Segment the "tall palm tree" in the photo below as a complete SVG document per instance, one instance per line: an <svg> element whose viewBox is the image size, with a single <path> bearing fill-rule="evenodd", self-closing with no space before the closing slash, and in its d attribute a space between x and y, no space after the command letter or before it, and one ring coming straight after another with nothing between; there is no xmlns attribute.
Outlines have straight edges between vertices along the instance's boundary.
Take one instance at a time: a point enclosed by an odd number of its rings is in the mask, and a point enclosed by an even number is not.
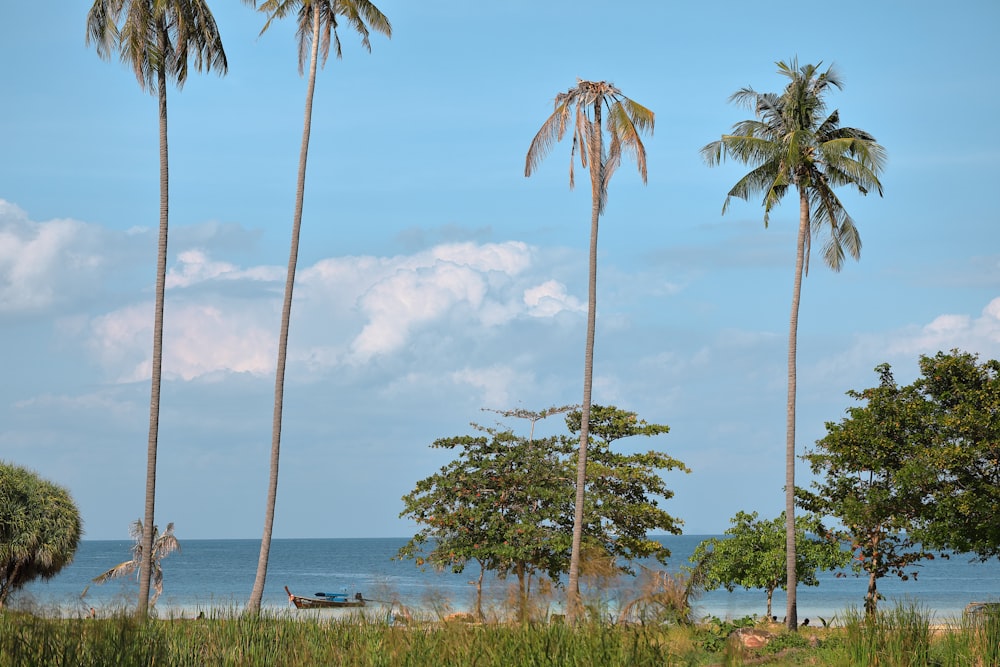
<svg viewBox="0 0 1000 667"><path fill-rule="evenodd" d="M156 466L161 374L163 318L168 228L168 192L167 83L169 78L181 89L188 73L188 59L193 58L196 70L214 70L221 74L227 73L227 62L219 32L205 0L96 0L87 15L87 44L93 43L101 59L108 59L117 51L122 62L132 69L143 91L158 94L159 108L160 210L154 319L144 524L147 529L143 539L147 558L140 568L140 587L137 615L144 618L148 609L154 517Z"/></svg>
<svg viewBox="0 0 1000 667"><path fill-rule="evenodd" d="M612 83L578 80L577 85L555 97L554 111L544 123L532 141L526 157L525 176L531 176L556 142L561 141L571 123L573 138L570 160L570 187L574 188L574 156L579 148L581 166L589 170L592 199L589 268L588 313L584 368L584 380L573 535L568 586L567 619L574 623L580 611L579 576L582 535L593 367L593 353L595 332L598 222L606 204L608 184L624 153L634 156L643 183L647 181L646 152L639 135L654 128L654 112L626 97ZM604 131L608 134L607 147L604 142Z"/></svg>
<svg viewBox="0 0 1000 667"><path fill-rule="evenodd" d="M867 131L841 126L838 110L827 115L824 95L832 88L840 89L843 85L833 66L821 73L818 65L799 66L796 58L787 63L777 62L778 72L789 80L782 94L759 93L750 88L740 89L729 100L754 110L756 118L736 123L732 132L700 149L709 166L719 165L727 156L754 168L730 189L722 209L725 214L733 197L748 200L751 196L763 194L765 227L772 209L792 186L799 195L799 221L787 360L786 475L785 483L787 598L786 621L790 630L797 628L795 550L795 457L797 328L802 278L807 275L812 235L827 234L822 258L835 272L841 269L846 252L858 260L862 244L855 224L834 192L834 187L850 185L863 195L874 189L882 196L879 177L886 160L886 152Z"/></svg>
<svg viewBox="0 0 1000 667"><path fill-rule="evenodd" d="M309 62L304 118L290 248L285 287L276 367L268 495L266 504L264 529L255 581L248 604L248 611L259 612L263 596L274 519L279 463L284 383L290 315L299 243L304 194L306 168L317 67L326 63L332 42L337 59L342 57L341 45L337 31L339 16L362 37L362 45L371 52L369 37L372 30L391 37L391 24L375 5L368 0L265 0L257 7L257 0L243 0L268 16L260 34L264 33L275 19L281 19L293 12L297 12L299 55L299 71L302 75L307 53Z"/></svg>
<svg viewBox="0 0 1000 667"><path fill-rule="evenodd" d="M138 519L130 525L129 533L135 542L132 548L133 558L121 563L92 579L93 583L102 584L112 579L131 574L137 570L143 562L149 561L152 565L152 573L151 577L154 594L148 605L154 606L163 591L163 572L161 563L162 559L174 551L180 551L180 545L174 533L174 523L169 523L162 535L155 524L150 532L153 536L152 547L148 552L144 543L145 533L142 520ZM144 554L149 554L149 558L143 558Z"/></svg>

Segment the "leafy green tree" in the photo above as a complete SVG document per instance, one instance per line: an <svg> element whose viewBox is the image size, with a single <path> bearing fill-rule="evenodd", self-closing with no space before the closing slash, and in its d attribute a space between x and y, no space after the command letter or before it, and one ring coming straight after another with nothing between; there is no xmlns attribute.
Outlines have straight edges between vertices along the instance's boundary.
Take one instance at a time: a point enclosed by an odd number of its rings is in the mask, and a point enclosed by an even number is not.
<svg viewBox="0 0 1000 667"><path fill-rule="evenodd" d="M174 551L180 551L180 545L174 533L174 523L169 523L161 535L157 526L153 526L152 575L152 585L155 592L149 603L151 607L155 605L163 590L163 578L162 559ZM129 575L137 571L143 561L143 524L141 519L137 519L130 527L129 532L134 541L132 549L133 558L117 565L93 579L93 583L102 584L112 579Z"/></svg>
<svg viewBox="0 0 1000 667"><path fill-rule="evenodd" d="M555 584L568 569L572 544L575 486L576 438L557 436L532 440L516 435L512 430L477 427L482 435L440 439L431 446L459 450L457 458L434 475L418 482L414 491L403 497L404 511L400 514L424 526L398 555L460 573L470 560L501 577L513 575L518 578L519 599L518 617L527 618L531 576L538 572L547 575ZM590 460L588 499L582 547L590 554L615 563L616 570L630 572L627 561L652 556L664 562L669 553L659 542L645 538L650 531L679 532L678 521L657 506L656 496L666 499L672 496L657 471L684 466L657 451L629 455L611 452L610 442L629 435L651 435L666 432L666 427L638 421L633 413L595 406L594 416L607 418L592 424L593 432L608 439L593 443L594 456ZM580 411L569 413L566 422L579 428ZM604 421L618 426L605 430Z"/></svg>
<svg viewBox="0 0 1000 667"><path fill-rule="evenodd" d="M700 585L705 590L713 590L722 587L731 592L738 587L748 589L763 589L766 593L766 618L772 618L772 602L774 590L786 588L787 574L785 563L785 514L771 520L759 519L757 512L739 512L729 521L733 526L725 531L726 538L712 538L699 543L689 560L702 567ZM797 541L797 581L804 585L819 586L818 571L839 569L848 566L853 552L843 548L838 535L826 528L819 517L812 515L798 515L796 519Z"/></svg>
<svg viewBox="0 0 1000 667"><path fill-rule="evenodd" d="M921 517L914 531L914 538L931 547L975 554L982 560L1000 556L1000 444L1000 361L990 360L980 363L974 354L954 350L920 358L921 377L913 384L928 403L929 423L924 429L932 436L931 442L920 450L922 464L917 470L933 476L929 501L923 504Z"/></svg>
<svg viewBox="0 0 1000 667"><path fill-rule="evenodd" d="M341 45L337 31L338 19L344 21L361 36L363 46L371 52L369 37L372 30L391 37L391 24L384 14L369 0L263 0L258 7L257 0L243 0L268 16L260 34L266 32L273 20L284 18L293 12L297 14L299 54L299 73L303 72L307 52L309 63L304 118L291 238L277 354L268 493L266 504L264 529L255 581L247 607L251 612L259 612L263 596L273 527L279 465L284 383L291 307L297 262L304 197L306 169L317 68L325 64L332 45L338 59L342 57Z"/></svg>
<svg viewBox="0 0 1000 667"><path fill-rule="evenodd" d="M920 515L930 487L922 453L929 445L933 432L928 428L928 405L914 387L898 387L887 363L875 368L880 375L880 385L860 392L850 391L848 395L866 404L847 409L848 416L838 423L826 423L827 435L816 442L815 448L804 455L818 479L811 484L815 492L799 490L802 505L811 511L837 518L845 528L856 554L855 568L867 573L869 581L865 599L866 613L875 614L879 597L877 581L888 574L895 574L904 580L918 575L911 567L922 559L933 558L933 554L915 540L912 531Z"/></svg>
<svg viewBox="0 0 1000 667"><path fill-rule="evenodd" d="M82 534L82 524L80 514L71 496L64 488L43 479L30 470L0 461L0 611L12 592L37 578L50 579L72 561Z"/></svg>
<svg viewBox="0 0 1000 667"><path fill-rule="evenodd" d="M93 43L100 57L108 60L115 51L134 73L142 90L157 93L159 106L160 208L152 356L150 414L147 453L145 526L154 526L156 466L162 357L163 316L168 234L168 202L167 82L171 79L180 90L186 80L190 58L197 70L208 69L224 74L227 70L227 62L219 32L205 0L96 0L87 15L87 44ZM142 617L147 613L152 563L148 561L140 566L140 587L137 614ZM152 554L153 532L147 531L143 538L146 554Z"/></svg>
<svg viewBox="0 0 1000 667"><path fill-rule="evenodd" d="M754 110L756 118L737 122L730 133L702 148L701 153L709 166L716 166L729 157L753 168L730 189L722 209L725 214L733 197L747 200L756 195L763 195L765 227L771 211L793 186L799 197L799 226L796 244L796 262L789 329L786 440L786 521L788 598L787 621L790 630L797 628L795 532L795 442L797 330L802 278L807 275L812 234L828 234L822 256L829 267L839 272L846 252L858 259L862 242L853 221L833 190L847 184L863 195L874 189L883 194L879 176L887 158L884 150L867 131L841 126L838 110L827 115L825 96L832 88L841 88L841 79L832 66L822 73L817 65L799 66L796 58L787 63L777 62L778 72L790 80L781 95L758 92L749 87L736 91L729 100Z"/></svg>
<svg viewBox="0 0 1000 667"><path fill-rule="evenodd" d="M572 471L566 467L567 454L573 450L567 447L563 438L553 437L528 441L507 430L477 427L482 435L445 438L433 442L432 447L457 450L457 457L435 474L418 482L415 489L403 497L404 511L400 514L425 526L398 552L401 557L414 558L418 565L428 564L461 573L469 560L478 562L481 572L489 570L501 577L513 574L518 578L519 599L518 616L525 618L531 575L540 569L555 580L563 570L570 540L561 526L562 518L568 513L566 490ZM482 614L480 578L477 588L477 613Z"/></svg>
<svg viewBox="0 0 1000 667"><path fill-rule="evenodd" d="M556 96L552 115L546 120L532 141L526 157L525 176L531 176L555 143L563 139L569 125L573 126L573 140L570 161L570 187L574 187L574 156L579 147L582 168L589 169L592 199L589 266L588 310L582 407L583 427L580 432L573 539L568 591L568 621L574 622L580 610L579 585L580 550L583 533L584 498L586 482L588 430L592 388L594 339L595 335L598 223L606 205L608 183L620 163L623 154L633 154L643 183L647 178L645 147L639 135L654 128L654 112L625 96L611 83L579 80L577 85ZM607 145L604 140L605 129L608 134Z"/></svg>
<svg viewBox="0 0 1000 667"><path fill-rule="evenodd" d="M659 507L657 498L668 500L675 494L666 485L661 472L675 469L690 472L683 463L661 452L652 450L630 454L614 451L612 444L621 439L637 436L652 437L667 433L670 429L667 425L651 424L638 418L636 413L611 406L593 405L590 415L587 480L587 496L583 526L583 544L592 550L596 545L600 552L625 562L652 557L665 564L671 552L659 542L648 537L649 532L677 534L681 532L681 522ZM582 411L574 410L567 415L566 422L570 433L577 434L581 429ZM632 572L626 565L623 570Z"/></svg>

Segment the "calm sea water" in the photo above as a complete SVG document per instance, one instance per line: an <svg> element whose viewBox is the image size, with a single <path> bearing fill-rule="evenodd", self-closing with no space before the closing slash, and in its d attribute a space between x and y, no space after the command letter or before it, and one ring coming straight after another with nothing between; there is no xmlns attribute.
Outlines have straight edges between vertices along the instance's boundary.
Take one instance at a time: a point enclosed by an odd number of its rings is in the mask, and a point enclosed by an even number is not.
<svg viewBox="0 0 1000 667"><path fill-rule="evenodd" d="M283 587L306 596L318 592L361 592L366 598L385 601L396 599L409 607L427 609L446 600L451 610L468 610L473 605L478 568L470 567L460 574L421 571L411 560L392 560L407 538L370 539L290 539L273 540L263 606L272 611L291 609ZM241 610L251 592L259 551L259 540L183 540L181 552L174 552L163 560L164 592L156 606L160 616L191 616L201 612ZM50 581L30 583L11 600L12 606L28 606L70 614L86 614L91 607L104 614L134 603L138 588L135 576L95 586L90 580L130 556L130 541L83 541L72 564ZM948 560L937 559L921 565L917 579L904 582L892 576L879 581L879 588L887 599L879 604L915 603L939 620L957 618L969 601L1000 601L1000 561L970 562L967 556L954 556ZM798 618L831 619L850 607L861 608L867 584L864 578L823 573L819 587L798 587ZM696 617L737 618L765 613L766 599L763 590L728 592L721 590L707 593L696 602ZM678 572L700 541L712 536L665 536L660 539L674 553L666 569ZM502 601L507 583L486 577L487 601ZM626 598L635 580L623 580L607 596ZM775 593L772 612L783 617L786 599L781 591ZM558 601L551 610L559 613Z"/></svg>

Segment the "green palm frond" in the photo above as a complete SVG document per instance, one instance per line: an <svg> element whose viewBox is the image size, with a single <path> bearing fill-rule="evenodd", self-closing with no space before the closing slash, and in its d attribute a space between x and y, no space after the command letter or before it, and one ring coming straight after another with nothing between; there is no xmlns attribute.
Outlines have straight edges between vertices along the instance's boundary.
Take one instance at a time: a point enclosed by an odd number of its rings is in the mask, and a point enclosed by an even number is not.
<svg viewBox="0 0 1000 667"><path fill-rule="evenodd" d="M305 65L308 61L315 27L313 22L318 21L320 66L327 62L331 49L338 60L343 56L338 30L338 17L343 18L347 25L360 35L363 48L371 52L370 36L373 31L392 38L392 27L390 21L370 0L265 0L259 3L255 0L243 0L247 4L268 16L259 34L263 35L269 28L274 20L280 20L295 12L297 25L296 36L299 53L299 73L303 74Z"/></svg>
<svg viewBox="0 0 1000 667"><path fill-rule="evenodd" d="M739 89L730 96L730 101L753 110L756 118L736 122L731 133L702 147L701 154L708 166L716 166L730 158L753 168L731 188L723 205L723 214L727 211L733 197L746 200L762 195L765 227L771 210L778 205L791 185L804 192L809 204L811 234L826 234L823 252L824 261L835 270L839 270L846 255L858 258L861 246L858 232L833 189L845 185L852 186L862 195L875 190L881 196L883 192L879 176L886 164L886 152L869 133L853 128L841 128L839 110L826 114L825 93L842 85L839 73L832 67L820 72L819 65L799 65L796 59L776 63L778 72L790 80L782 94L760 93L749 87ZM808 268L808 252L803 265Z"/></svg>
<svg viewBox="0 0 1000 667"><path fill-rule="evenodd" d="M156 92L158 76L161 71L181 89L186 79L190 60L197 71L215 71L223 75L227 70L227 62L218 28L206 2L202 0L95 0L87 16L86 43L94 45L101 59L108 59L117 52L121 61L133 71L142 89L148 92Z"/></svg>

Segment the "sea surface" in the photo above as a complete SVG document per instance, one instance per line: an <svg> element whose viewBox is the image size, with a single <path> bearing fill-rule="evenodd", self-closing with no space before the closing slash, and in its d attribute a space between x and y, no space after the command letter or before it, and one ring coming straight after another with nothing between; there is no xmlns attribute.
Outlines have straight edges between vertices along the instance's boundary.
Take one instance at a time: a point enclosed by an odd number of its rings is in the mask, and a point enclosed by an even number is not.
<svg viewBox="0 0 1000 667"><path fill-rule="evenodd" d="M442 613L472 609L479 566L471 565L461 574L420 570L413 561L393 559L408 538L344 538L340 539L273 539L263 605L269 611L302 615L332 612L328 610L293 610L283 587L288 586L294 594L309 596L317 592L361 593L368 599L379 601L369 606L373 614L388 610L387 604L397 600L411 609ZM164 576L163 593L155 607L160 617L185 617L241 611L251 593L259 552L259 540L181 540L181 551L172 553L162 561ZM138 589L135 575L97 585L91 579L130 557L131 541L82 541L73 562L51 580L33 582L11 596L10 606L66 615L110 614L125 607L134 607ZM916 605L940 623L957 618L970 601L1000 601L1000 560L981 563L961 554L934 560L917 567L917 580L902 581L893 576L878 581L885 609L897 604ZM844 576L822 572L819 587L798 587L798 617L834 621L848 609L861 610L868 581L849 572ZM708 591L695 602L695 618L710 616L732 619L765 614L766 596L764 590ZM672 553L666 569L678 573L698 544L710 535L660 536ZM602 594L612 601L626 601L633 598L641 582L627 576L608 587ZM501 608L512 581L499 581L487 574L484 583L486 605ZM774 595L773 614L783 618L787 599L780 589ZM549 611L561 614L561 593L556 591Z"/></svg>

